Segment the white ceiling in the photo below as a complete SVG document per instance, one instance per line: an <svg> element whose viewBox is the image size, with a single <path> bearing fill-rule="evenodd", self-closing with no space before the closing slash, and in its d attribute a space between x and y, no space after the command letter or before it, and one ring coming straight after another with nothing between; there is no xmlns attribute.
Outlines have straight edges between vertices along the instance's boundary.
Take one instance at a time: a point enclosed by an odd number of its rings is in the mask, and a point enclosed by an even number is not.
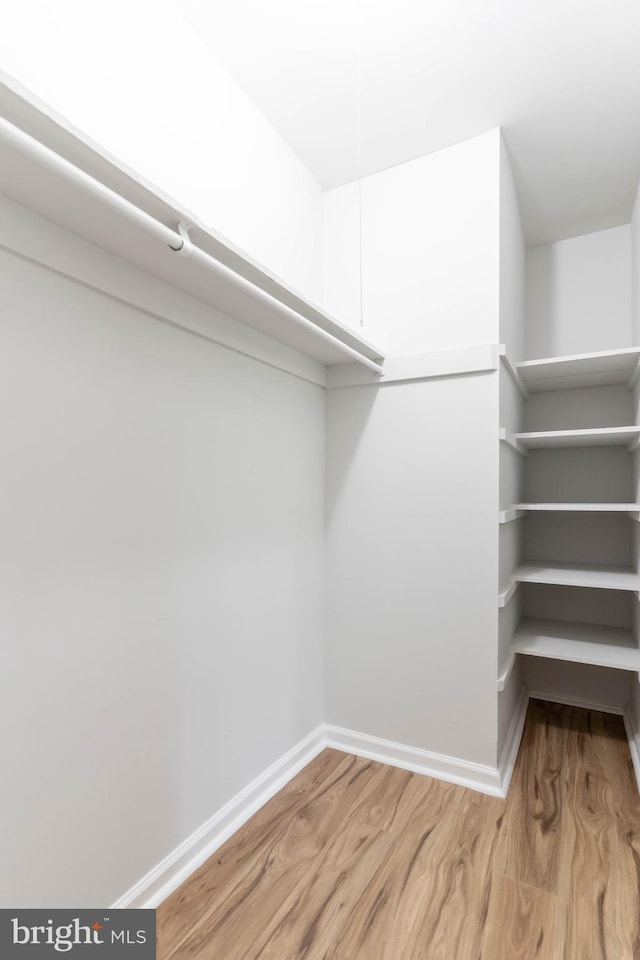
<svg viewBox="0 0 640 960"><path fill-rule="evenodd" d="M640 0L392 0L188 0L175 0L202 38L289 143L323 187L331 187L461 141L501 125L512 158L528 243L543 243L628 222L640 172Z"/></svg>

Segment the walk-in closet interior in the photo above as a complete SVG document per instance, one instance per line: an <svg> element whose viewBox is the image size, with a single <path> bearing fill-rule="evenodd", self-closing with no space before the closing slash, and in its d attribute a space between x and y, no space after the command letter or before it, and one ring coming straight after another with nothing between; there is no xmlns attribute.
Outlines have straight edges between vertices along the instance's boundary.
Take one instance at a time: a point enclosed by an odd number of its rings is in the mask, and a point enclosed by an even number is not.
<svg viewBox="0 0 640 960"><path fill-rule="evenodd" d="M500 797L508 791L530 697L622 715L636 775L640 780L640 152L613 145L585 175L570 151L592 149L559 86L544 90L556 141L502 118L448 127L445 105L408 102L410 74L433 91L427 56L368 12L356 64L351 33L336 28L348 5L316 5L310 26L287 8L305 58L288 59L267 6L254 4L255 26L242 43L240 17L223 45L207 5L194 0L52 6L27 0L0 32L0 605L4 818L0 905L156 906L326 746ZM558 68L593 111L584 129L617 119L590 91L595 83L590 59L566 65L557 50ZM297 108L294 64L301 78L320 68L332 95ZM272 94L277 53L290 98L279 119L260 104ZM445 45L472 87L481 61ZM617 32L617 61L638 70L630 39ZM617 103L629 102L630 75L611 73ZM335 71L303 45L324 35ZM532 37L544 33L546 2L530 12ZM387 73L379 44L406 50ZM359 80L362 98L344 98L337 84ZM256 59L262 31L276 59ZM225 56L245 65L243 84L225 64Z"/></svg>

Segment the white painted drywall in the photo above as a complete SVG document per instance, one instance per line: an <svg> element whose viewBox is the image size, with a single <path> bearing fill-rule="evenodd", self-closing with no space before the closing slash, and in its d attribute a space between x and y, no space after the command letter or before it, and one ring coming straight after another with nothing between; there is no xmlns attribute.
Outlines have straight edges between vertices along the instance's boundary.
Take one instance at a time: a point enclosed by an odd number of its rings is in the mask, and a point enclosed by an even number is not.
<svg viewBox="0 0 640 960"><path fill-rule="evenodd" d="M500 136L499 259L499 341L505 345L509 359L514 362L524 357L525 294L525 251L519 203L514 183L510 157L504 141ZM503 753L521 704L522 684L522 667L518 657L504 688L497 698L497 762L504 762ZM522 501L524 465L523 458L508 445L501 443L499 447L499 501L501 509L507 509L515 503ZM499 526L499 571L496 592L507 589L522 555L522 519ZM501 365L499 372L499 392L500 426L511 433L521 431L524 417L523 400L505 366ZM519 588L505 607L499 610L497 674L501 675L511 661L509 649L511 640L521 616L522 592Z"/></svg>
<svg viewBox="0 0 640 960"><path fill-rule="evenodd" d="M501 0L400 0L394 3L335 0L241 0L233 4L201 0L175 0L189 14L207 42L325 185L334 186L465 140L504 121L518 176L529 243L542 243L628 222L631 196L640 170L640 137L632 120L640 111L640 62L637 49L640 13L636 0L619 0L611 7L599 0L578 4L573 0L539 0L512 4Z"/></svg>
<svg viewBox="0 0 640 960"><path fill-rule="evenodd" d="M359 182L352 182L340 187L325 191L323 197L323 283L322 302L325 310L343 323L353 327L359 327L362 319L361 313L361 236L360 229L361 191Z"/></svg>
<svg viewBox="0 0 640 960"><path fill-rule="evenodd" d="M528 617L581 622L631 628L631 610L629 593L622 591L552 586L545 584L525 584L521 588L524 616ZM547 553L547 558L554 555Z"/></svg>
<svg viewBox="0 0 640 960"><path fill-rule="evenodd" d="M632 296L632 345L640 345L640 184L636 196L631 221L631 262Z"/></svg>
<svg viewBox="0 0 640 960"><path fill-rule="evenodd" d="M531 359L628 347L633 345L631 313L632 294L631 253L631 230L629 224L551 244L530 248L527 253L526 282L526 358Z"/></svg>
<svg viewBox="0 0 640 960"><path fill-rule="evenodd" d="M90 4L75 0L62 0L54 6L44 0L22 0L4 20L0 38L1 66L35 94L133 169L192 210L203 220L312 300L321 298L322 193L315 179L213 54L171 0L99 0Z"/></svg>
<svg viewBox="0 0 640 960"><path fill-rule="evenodd" d="M527 656L522 658L523 662L524 679L532 697L567 703L574 703L579 706L610 709L614 712L621 712L629 702L631 678L633 675L625 671L584 664Z"/></svg>
<svg viewBox="0 0 640 960"><path fill-rule="evenodd" d="M636 776L640 784L640 709L640 679L637 674L631 674L629 697L627 711L628 733L636 767ZM640 205L636 199L632 223L634 299L634 339L636 343L640 342L638 335L640 331L640 319L638 295L640 291ZM630 624L635 643L640 647L640 601L635 593L629 598L630 612ZM632 567L636 572L640 571L640 524L633 522L631 533ZM632 469L632 493L635 498L640 497L640 449L636 449L631 455ZM636 381L632 390L633 423L640 424L640 384Z"/></svg>
<svg viewBox="0 0 640 960"><path fill-rule="evenodd" d="M517 657L510 675L506 682L504 690L498 694L498 714L497 761L501 768L507 759L504 755L505 748L509 746L509 736L513 731L513 724L519 720L518 712L522 705L523 689L523 672L522 657Z"/></svg>
<svg viewBox="0 0 640 960"><path fill-rule="evenodd" d="M523 518L499 525L499 570L495 593L506 591L511 584L515 570L522 560L522 519Z"/></svg>
<svg viewBox="0 0 640 960"><path fill-rule="evenodd" d="M500 176L499 217L499 341L506 346L507 355L513 363L524 356L525 293L525 251L519 203L515 187L509 153L501 135L499 165ZM503 753L521 705L522 685L522 667L518 657L503 690L497 696L497 763L504 763ZM524 477L524 459L510 446L499 443L499 503L502 510L522 500ZM495 593L508 588L522 556L522 518L499 527L499 572ZM502 363L499 372L499 423L508 433L521 432L524 416L524 399ZM497 674L502 676L510 661L510 643L521 616L522 592L519 588L498 614L498 635Z"/></svg>
<svg viewBox="0 0 640 960"><path fill-rule="evenodd" d="M327 511L326 707L328 723L461 759L495 766L497 737L498 429L498 374L494 373L411 383L332 389L327 398ZM361 306L365 333L393 355L413 355L444 348L497 341L499 333L500 134L496 131L328 192L325 196L324 305L344 321L358 325Z"/></svg>
<svg viewBox="0 0 640 960"><path fill-rule="evenodd" d="M626 711L627 731L630 738L630 744L634 758L634 769L636 778L640 787L640 685L636 677L632 677L630 685L629 696L629 700L626 706Z"/></svg>
<svg viewBox="0 0 640 960"><path fill-rule="evenodd" d="M360 186L362 207L362 295L363 333L394 355L407 355L443 348L498 341L500 133L495 131L362 179ZM360 230L358 184L353 183L325 194L325 259L323 304L341 320L354 324L359 323L360 259L357 255Z"/></svg>
<svg viewBox="0 0 640 960"><path fill-rule="evenodd" d="M0 593L3 817L0 904L26 906L110 904L255 777L322 722L324 393L320 387L165 324L3 249L0 372L0 470L3 492L0 508ZM6 237L38 230L34 213L19 222L14 205L5 205L1 217ZM76 266L86 248L88 262L117 277L119 262L76 239ZM65 232L48 224L47 242L67 244ZM183 309L188 316L192 301L180 294ZM202 321L202 304L194 304L196 322Z"/></svg>
<svg viewBox="0 0 640 960"><path fill-rule="evenodd" d="M525 516L521 522L525 560L542 562L551 560L555 562L576 563L629 567L632 559L631 542L632 525L626 514L608 513L552 512L534 511ZM609 598L601 593L598 598L603 609ZM576 490L576 500L580 502L586 499ZM550 591L556 595L562 591L558 586Z"/></svg>
<svg viewBox="0 0 640 960"><path fill-rule="evenodd" d="M581 388L533 393L529 397L525 405L524 430L533 432L541 431L581 429L615 426L627 426L635 423L631 394L626 385Z"/></svg>
<svg viewBox="0 0 640 960"><path fill-rule="evenodd" d="M504 428L509 434L524 432L524 398L516 386L513 379L501 361L499 373L500 407L500 427Z"/></svg>
<svg viewBox="0 0 640 960"><path fill-rule="evenodd" d="M497 725L496 682L497 660L498 500L497 373L402 384L335 389L327 395L327 509L326 706L328 723L462 759L496 766Z"/></svg>
<svg viewBox="0 0 640 960"><path fill-rule="evenodd" d="M510 159L502 136L500 142L500 304L499 308L500 326L500 342L506 345L509 358L514 362L524 359L525 315L525 250L518 197L515 188Z"/></svg>
<svg viewBox="0 0 640 960"><path fill-rule="evenodd" d="M524 501L533 503L540 502L631 502L631 466L628 450L621 446L601 446L530 450L526 460L524 490Z"/></svg>
<svg viewBox="0 0 640 960"><path fill-rule="evenodd" d="M522 616L523 596L523 591L521 587L516 589L507 603L498 610L498 653L497 676L503 676L511 661L511 642ZM502 698L507 707L511 697ZM500 749L497 754L500 755Z"/></svg>

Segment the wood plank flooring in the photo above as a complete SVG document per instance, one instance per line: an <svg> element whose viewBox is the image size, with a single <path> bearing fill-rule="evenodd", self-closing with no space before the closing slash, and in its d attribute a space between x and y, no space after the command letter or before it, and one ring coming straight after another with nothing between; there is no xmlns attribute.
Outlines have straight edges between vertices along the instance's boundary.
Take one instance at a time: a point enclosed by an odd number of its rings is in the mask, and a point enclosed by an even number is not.
<svg viewBox="0 0 640 960"><path fill-rule="evenodd" d="M158 909L158 960L520 960L640 960L640 803L621 717L532 701L512 784L506 802L455 786L327 749L284 788Z"/></svg>

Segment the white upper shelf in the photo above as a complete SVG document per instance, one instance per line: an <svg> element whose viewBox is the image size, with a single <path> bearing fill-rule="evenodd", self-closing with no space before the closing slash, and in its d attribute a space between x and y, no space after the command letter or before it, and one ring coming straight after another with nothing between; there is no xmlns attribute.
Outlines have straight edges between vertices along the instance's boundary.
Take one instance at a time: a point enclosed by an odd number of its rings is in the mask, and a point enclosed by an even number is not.
<svg viewBox="0 0 640 960"><path fill-rule="evenodd" d="M629 630L621 628L584 623L532 618L525 618L521 622L511 643L511 652L541 657L609 667L617 669L640 671L640 652Z"/></svg>
<svg viewBox="0 0 640 960"><path fill-rule="evenodd" d="M561 357L520 362L514 365L518 377L528 393L593 386L623 384L630 385L640 361L640 346L618 350L572 355Z"/></svg>
<svg viewBox="0 0 640 960"><path fill-rule="evenodd" d="M556 502L552 503L546 502L538 503L516 503L511 509L517 511L545 511L568 512L640 512L640 504L634 503L604 502Z"/></svg>
<svg viewBox="0 0 640 960"><path fill-rule="evenodd" d="M631 446L640 436L640 426L624 426L618 427L519 433L512 434L512 439L516 441L525 449L559 448L593 446Z"/></svg>
<svg viewBox="0 0 640 960"><path fill-rule="evenodd" d="M43 104L4 74L0 82L0 189L3 194L114 255L290 347L328 366L355 362L340 346L349 347L367 360L377 362L385 356L383 352L329 315L197 218L193 213L153 186ZM228 269L227 275L217 275L196 259L176 254L126 214L131 205L161 226L176 232L179 222L189 223L192 245ZM107 194L113 194L124 202L109 204ZM291 311L303 318L302 325L291 315ZM102 190L90 190L92 179ZM329 342L322 332L340 342ZM76 179L73 168L81 174ZM240 279L234 284L232 274Z"/></svg>
<svg viewBox="0 0 640 960"><path fill-rule="evenodd" d="M514 581L555 585L576 586L591 588L636 591L640 590L640 575L627 568L602 566L591 564L559 563L548 563L533 561L524 564L517 568L514 574Z"/></svg>

